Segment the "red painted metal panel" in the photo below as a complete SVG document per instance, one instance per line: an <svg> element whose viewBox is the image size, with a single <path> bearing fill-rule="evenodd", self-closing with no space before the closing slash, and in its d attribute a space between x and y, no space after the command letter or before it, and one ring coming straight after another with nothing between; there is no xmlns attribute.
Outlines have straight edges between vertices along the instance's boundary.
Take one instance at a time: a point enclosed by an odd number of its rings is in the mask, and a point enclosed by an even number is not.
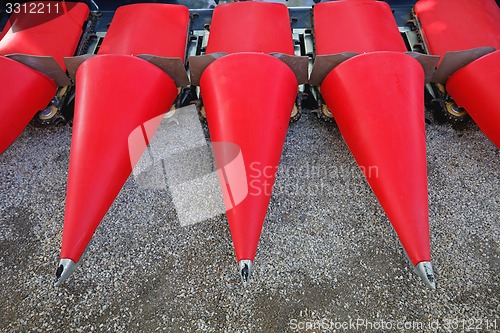
<svg viewBox="0 0 500 333"><path fill-rule="evenodd" d="M158 4L136 4L119 7L117 10L104 40L97 54L126 54L130 55L151 54L158 56L185 58L186 40L188 31L189 19L189 12L187 7L178 5Z"/></svg>
<svg viewBox="0 0 500 333"><path fill-rule="evenodd" d="M396 51L405 52L406 48L403 40L399 32L398 27L388 4L382 1L366 0L338 0L340 1L323 2L314 6L314 32L316 44L316 51L318 55L322 55L335 54L345 52L354 52L359 53L379 51Z"/></svg>
<svg viewBox="0 0 500 333"><path fill-rule="evenodd" d="M430 53L442 56L447 52L452 51L466 50L478 47L488 46L496 48L500 48L500 9L494 0L419 0L415 6L415 12L420 22L423 34Z"/></svg>
<svg viewBox="0 0 500 333"><path fill-rule="evenodd" d="M261 52L265 53L278 52L293 55L294 51L290 20L287 7L283 4L273 3L253 2L249 1L220 5L215 8L210 29L210 36L207 47L206 53L223 52L227 53L240 52Z"/></svg>

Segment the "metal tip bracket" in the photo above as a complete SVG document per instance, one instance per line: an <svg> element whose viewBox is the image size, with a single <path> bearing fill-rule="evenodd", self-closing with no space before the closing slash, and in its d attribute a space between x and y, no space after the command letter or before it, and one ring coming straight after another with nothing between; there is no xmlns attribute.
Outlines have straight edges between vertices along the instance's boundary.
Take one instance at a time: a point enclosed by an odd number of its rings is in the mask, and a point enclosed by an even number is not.
<svg viewBox="0 0 500 333"><path fill-rule="evenodd" d="M238 263L240 276L242 282L245 287L247 286L250 280L253 263L251 260L240 260Z"/></svg>
<svg viewBox="0 0 500 333"><path fill-rule="evenodd" d="M423 281L427 286L433 290L437 289L436 288L436 279L433 270L431 262L421 262L414 267L416 273Z"/></svg>
<svg viewBox="0 0 500 333"><path fill-rule="evenodd" d="M61 259L58 267L56 273L56 279L54 283L54 286L60 286L72 273L78 266L79 265L72 260L70 259Z"/></svg>

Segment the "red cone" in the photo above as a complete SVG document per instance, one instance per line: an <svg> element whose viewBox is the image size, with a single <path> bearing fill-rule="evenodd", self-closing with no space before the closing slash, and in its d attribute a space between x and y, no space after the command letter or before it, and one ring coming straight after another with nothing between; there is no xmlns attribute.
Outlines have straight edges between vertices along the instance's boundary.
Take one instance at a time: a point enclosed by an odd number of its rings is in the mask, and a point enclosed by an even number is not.
<svg viewBox="0 0 500 333"><path fill-rule="evenodd" d="M81 64L76 74L76 91L75 114L66 199L66 207L60 265L56 273L57 279L55 285L60 285L74 270L90 239L124 184L162 119L162 115L168 111L177 95L177 88L173 79L158 67L132 55L149 54L166 57L177 57L183 60L188 32L189 12L185 6L161 4L136 4L120 7L116 12L98 55Z"/></svg>
<svg viewBox="0 0 500 333"><path fill-rule="evenodd" d="M200 84L212 141L216 143L213 148L217 165L229 223L240 271L244 285L248 282L259 239L270 198L271 192L280 158L292 109L297 93L297 80L291 69L281 61L266 54L272 52L278 52L290 55L295 54L288 10L284 4L251 2L234 3L218 6L214 10L206 54L217 52L234 53L214 61L202 74ZM234 156L234 144L240 147L244 166L243 170L239 171L241 159L229 165L223 165Z"/></svg>
<svg viewBox="0 0 500 333"><path fill-rule="evenodd" d="M0 113L1 117L0 126L0 153L1 155L20 134L36 113L36 112L45 108L55 95L57 88L53 80L38 72L16 61L0 56L0 71L1 75L0 86Z"/></svg>
<svg viewBox="0 0 500 333"><path fill-rule="evenodd" d="M177 89L173 80L160 69L144 60L130 56L118 55L102 55L87 60L78 68L77 77L75 111L66 200L66 207L61 258L68 258L77 263L97 227L132 171L132 167L129 152L129 136L134 129L151 119L168 111L177 94ZM145 147L145 142L134 142L139 147Z"/></svg>
<svg viewBox="0 0 500 333"><path fill-rule="evenodd" d="M236 254L237 260L254 260L255 254L270 198L286 134L291 112L297 93L297 80L291 69L281 61L271 56L259 53L236 53L219 58L207 67L201 78L200 85L212 142L219 143L229 142L240 147L245 169L239 174L245 177L249 195L239 203L230 200L230 196L225 196L227 214ZM220 181L225 193L240 189L241 177L234 177L234 171L231 177L221 177ZM226 152L221 148L214 151L218 169L224 169L224 161L231 160L231 156L225 156ZM240 193L232 193L232 197L238 198ZM233 152L229 149L228 154Z"/></svg>
<svg viewBox="0 0 500 333"><path fill-rule="evenodd" d="M466 109L468 113L487 137L500 149L500 49L478 59L457 71L448 79L446 87L448 92L458 105Z"/></svg>
<svg viewBox="0 0 500 333"><path fill-rule="evenodd" d="M401 242L413 264L430 261L430 243L429 236L424 107L423 95L424 75L421 65L414 59L404 54L395 52L376 52L356 56L347 60L336 67L326 76L321 87L321 92L337 123L346 142L397 233Z"/></svg>

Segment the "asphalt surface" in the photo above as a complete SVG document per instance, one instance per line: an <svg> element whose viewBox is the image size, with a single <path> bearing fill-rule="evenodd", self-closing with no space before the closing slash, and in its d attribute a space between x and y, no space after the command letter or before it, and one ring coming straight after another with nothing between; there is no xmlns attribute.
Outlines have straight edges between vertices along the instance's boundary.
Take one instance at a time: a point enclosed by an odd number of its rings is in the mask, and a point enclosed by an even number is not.
<svg viewBox="0 0 500 333"><path fill-rule="evenodd" d="M500 225L500 183L499 150L472 124L460 129L434 123L427 126L428 164L432 259L437 277L437 291L428 290L412 271L394 231L363 177L336 127L317 119L314 114L307 114L290 126L279 171L258 250L251 284L244 289L239 278L225 215L214 211L213 216L192 224L181 223L169 186L146 186L135 176L130 177L99 227L79 267L62 287L53 287L61 242L71 134L70 125L49 129L29 126L0 159L0 332L158 332L318 332L322 331L397 332L500 332Z"/></svg>

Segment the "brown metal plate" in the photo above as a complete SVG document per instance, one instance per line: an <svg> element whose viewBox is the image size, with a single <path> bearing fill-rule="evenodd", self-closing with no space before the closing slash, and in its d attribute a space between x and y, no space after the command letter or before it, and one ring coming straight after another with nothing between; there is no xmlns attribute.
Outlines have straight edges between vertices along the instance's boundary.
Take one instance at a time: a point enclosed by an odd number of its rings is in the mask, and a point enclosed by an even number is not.
<svg viewBox="0 0 500 333"><path fill-rule="evenodd" d="M84 55L72 57L65 57L64 60L69 75L73 82L76 82L76 73L78 68L83 62L92 57L96 55L92 54L84 54Z"/></svg>
<svg viewBox="0 0 500 333"><path fill-rule="evenodd" d="M206 68L209 65L214 61L219 58L227 54L219 51L218 53L213 53L205 55L197 56L189 56L189 67L190 71L191 85L199 86L202 73Z"/></svg>
<svg viewBox="0 0 500 333"><path fill-rule="evenodd" d="M344 61L354 56L358 55L358 53L352 52L347 52L343 53L328 55L320 55L316 56L311 74L309 81L310 84L316 86L320 86L324 79L328 74L331 70Z"/></svg>
<svg viewBox="0 0 500 333"><path fill-rule="evenodd" d="M442 60L432 78L431 81L438 83L445 84L449 77L458 70L463 67L483 56L496 50L492 47L480 47L478 48L470 49L470 50L447 52L442 59Z"/></svg>
<svg viewBox="0 0 500 333"><path fill-rule="evenodd" d="M53 57L47 56L37 56L21 54L11 54L5 56L20 63L21 63L47 76L53 80L60 87L72 84L70 80L66 74Z"/></svg>
<svg viewBox="0 0 500 333"><path fill-rule="evenodd" d="M137 57L147 61L161 69L175 81L177 87L184 87L190 84L188 76L182 60L179 58L164 57L147 54L142 54L137 56Z"/></svg>
<svg viewBox="0 0 500 333"><path fill-rule="evenodd" d="M425 83L427 83L431 82L431 78L432 78L436 70L436 67L439 61L440 57L436 56L428 55L416 52L406 52L405 53L414 58L420 63L424 70L425 78Z"/></svg>

